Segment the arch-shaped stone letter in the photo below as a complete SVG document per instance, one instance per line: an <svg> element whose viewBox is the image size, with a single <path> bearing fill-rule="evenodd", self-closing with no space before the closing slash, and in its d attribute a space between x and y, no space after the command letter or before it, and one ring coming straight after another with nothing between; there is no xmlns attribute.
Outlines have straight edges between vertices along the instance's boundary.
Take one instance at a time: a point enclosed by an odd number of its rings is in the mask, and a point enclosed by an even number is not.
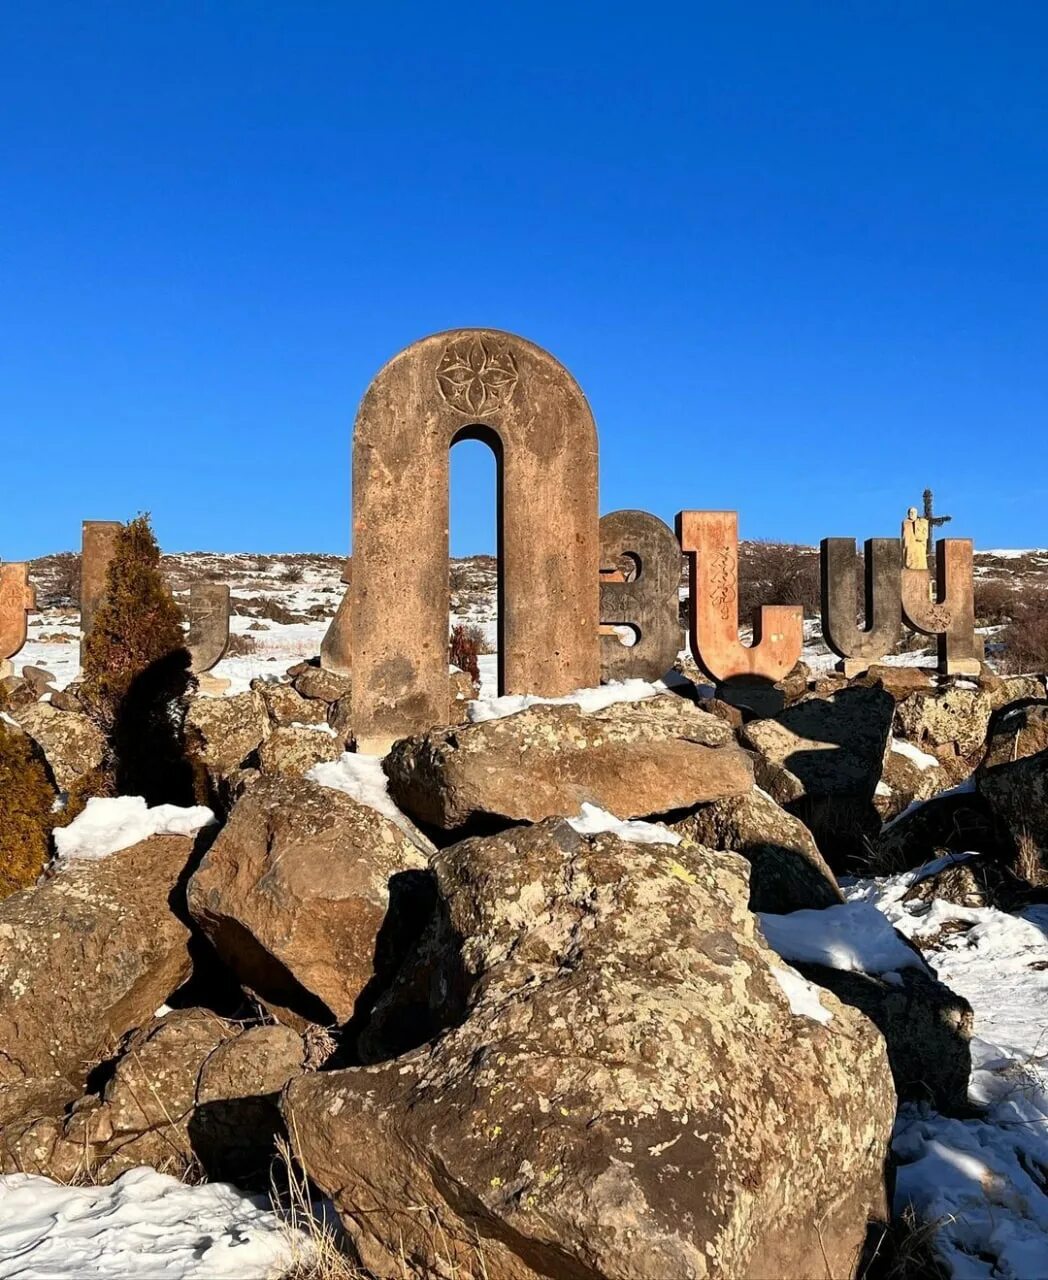
<svg viewBox="0 0 1048 1280"><path fill-rule="evenodd" d="M738 515L732 511L684 511L677 515L677 532L682 551L690 557L690 643L694 659L714 680L725 681L738 677L758 677L774 682L782 679L799 661L803 645L803 612L800 606L762 605L753 618L754 642L749 648L741 643L738 632Z"/></svg>
<svg viewBox="0 0 1048 1280"><path fill-rule="evenodd" d="M191 656L191 670L195 676L210 671L228 651L230 636L230 589L227 584L213 583L195 583L190 586L188 614L189 624L186 646Z"/></svg>
<svg viewBox="0 0 1048 1280"><path fill-rule="evenodd" d="M0 676L4 675L10 659L18 653L26 642L28 622L27 613L35 608L36 598L34 587L29 583L28 564L21 562L10 562L0 566Z"/></svg>
<svg viewBox="0 0 1048 1280"><path fill-rule="evenodd" d="M639 678L655 682L673 667L681 646L681 627L679 619L679 590L681 575L681 550L673 531L658 517L640 510L619 510L601 517L599 524L601 573L600 610L601 626L630 626L636 634L635 644L624 645L617 634L601 634L601 678L606 681ZM622 557L628 557L636 563L636 575L627 581L614 574Z"/></svg>
<svg viewBox="0 0 1048 1280"><path fill-rule="evenodd" d="M948 538L936 542L937 598L932 598L930 573L919 570L903 569L901 574L903 615L910 626L921 633L937 637L940 670L946 674L972 675L981 672L981 662L976 640L973 586L973 545L970 539Z"/></svg>
<svg viewBox="0 0 1048 1280"><path fill-rule="evenodd" d="M84 521L82 527L81 582L80 592L81 662L83 659L84 646L93 625L95 615L105 596L107 568L115 550L116 537L122 527L119 521Z"/></svg>
<svg viewBox="0 0 1048 1280"><path fill-rule="evenodd" d="M866 628L859 628L856 618L856 544L852 538L825 538L821 544L821 600L823 636L828 646L843 659L842 668L847 675L857 675L891 651L901 632L901 547L899 538L868 538L864 546Z"/></svg>
<svg viewBox="0 0 1048 1280"><path fill-rule="evenodd" d="M352 725L359 745L374 747L447 720L449 448L459 438L484 439L497 458L500 580L499 653L501 692L559 695L599 681L597 435L589 406L572 376L549 353L514 335L487 329L465 329L432 335L406 348L380 371L364 396L356 422L353 445L353 563L350 627L353 654Z"/></svg>

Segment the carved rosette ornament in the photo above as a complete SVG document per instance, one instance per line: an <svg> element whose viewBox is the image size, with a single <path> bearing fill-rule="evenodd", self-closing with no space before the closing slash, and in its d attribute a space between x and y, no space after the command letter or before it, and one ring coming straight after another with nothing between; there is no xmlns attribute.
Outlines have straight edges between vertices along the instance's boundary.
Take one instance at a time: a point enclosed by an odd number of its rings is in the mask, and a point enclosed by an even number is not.
<svg viewBox="0 0 1048 1280"><path fill-rule="evenodd" d="M440 394L449 407L466 416L475 416L497 412L504 407L519 382L518 366L512 352L506 347L496 349L488 340L478 337L451 342L446 348L436 370L436 381Z"/></svg>

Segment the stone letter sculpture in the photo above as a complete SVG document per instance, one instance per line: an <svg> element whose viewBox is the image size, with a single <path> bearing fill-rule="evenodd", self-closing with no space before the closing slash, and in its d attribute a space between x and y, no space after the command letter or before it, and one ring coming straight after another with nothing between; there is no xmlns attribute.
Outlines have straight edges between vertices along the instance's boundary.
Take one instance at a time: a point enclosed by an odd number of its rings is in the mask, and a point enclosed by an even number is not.
<svg viewBox="0 0 1048 1280"><path fill-rule="evenodd" d="M229 645L230 588L227 584L213 583L193 583L190 588L188 613L189 623L186 646L191 656L191 670L195 676L211 670L225 654Z"/></svg>
<svg viewBox="0 0 1048 1280"><path fill-rule="evenodd" d="M352 669L352 647L350 634L351 598L347 591L343 596L335 615L332 619L321 643L320 659L322 668L344 675L350 674ZM351 583L352 559L346 561L340 581L347 586Z"/></svg>
<svg viewBox="0 0 1048 1280"><path fill-rule="evenodd" d="M856 545L852 538L825 538L821 544L821 604L823 636L828 646L843 659L838 667L848 676L857 675L891 651L901 631L900 540L892 538L873 538L865 542L865 628L860 630L856 620Z"/></svg>
<svg viewBox="0 0 1048 1280"><path fill-rule="evenodd" d="M690 644L695 661L717 682L742 677L758 677L773 682L781 680L799 661L803 645L803 612L800 606L764 605L754 612L754 643L749 648L741 643L738 633L738 513L731 511L683 511L677 515L677 532L682 550L690 557Z"/></svg>
<svg viewBox="0 0 1048 1280"><path fill-rule="evenodd" d="M81 584L80 614L81 638L80 652L82 664L85 643L93 625L95 615L106 593L106 572L115 548L116 537L122 526L120 522L110 521L84 521L82 529Z"/></svg>
<svg viewBox="0 0 1048 1280"><path fill-rule="evenodd" d="M973 545L970 539L946 538L936 543L937 599L930 598L928 571L904 567L901 575L903 616L914 629L924 634L938 636L939 668L945 674L978 675L982 667L976 638L973 587Z"/></svg>
<svg viewBox="0 0 1048 1280"><path fill-rule="evenodd" d="M27 564L22 562L10 562L0 566L0 679L11 673L10 659L16 655L25 644L27 636L28 612L35 608L36 601L35 590L29 582Z"/></svg>
<svg viewBox="0 0 1048 1280"><path fill-rule="evenodd" d="M908 570L928 572L929 567L929 522L918 515L917 507L910 507L902 524L903 567Z"/></svg>
<svg viewBox="0 0 1048 1280"><path fill-rule="evenodd" d="M357 417L353 445L353 565L350 618L353 678L350 712L358 745L370 750L448 719L448 577L449 449L458 439L479 439L491 445L499 466L500 692L560 695L599 681L599 563L596 430L589 407L575 380L550 354L517 336L488 329L467 329L432 335L408 347L381 370L365 394Z"/></svg>
<svg viewBox="0 0 1048 1280"><path fill-rule="evenodd" d="M650 513L636 510L618 510L602 517L599 522L601 575L600 616L602 627L629 626L636 634L635 644L625 645L616 633L601 635L601 677L603 681L635 678L656 681L674 666L682 639L679 615L679 590L681 575L681 550L674 534L664 522ZM628 582L615 572L620 558L628 557L636 562L636 575Z"/></svg>

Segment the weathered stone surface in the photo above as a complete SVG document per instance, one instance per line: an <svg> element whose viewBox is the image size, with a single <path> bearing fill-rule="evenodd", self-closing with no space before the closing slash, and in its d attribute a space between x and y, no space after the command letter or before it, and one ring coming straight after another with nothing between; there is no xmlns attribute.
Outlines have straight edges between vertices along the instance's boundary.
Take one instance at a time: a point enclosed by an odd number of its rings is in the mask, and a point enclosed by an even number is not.
<svg viewBox="0 0 1048 1280"><path fill-rule="evenodd" d="M304 698L317 700L330 704L335 703L349 694L352 686L352 678L311 664L305 664L302 670L299 670L293 678L294 689Z"/></svg>
<svg viewBox="0 0 1048 1280"><path fill-rule="evenodd" d="M735 746L730 726L671 694L640 703L615 705L587 715L574 705L536 706L501 719L455 728L442 728L396 743L384 763L393 800L417 821L447 830L456 830L472 820L536 821L548 816L575 816L586 801L624 818L660 814L747 791L753 779L749 761Z"/></svg>
<svg viewBox="0 0 1048 1280"><path fill-rule="evenodd" d="M971 1068L970 1041L974 1017L969 1003L923 969L906 967L889 978L801 963L796 968L808 979L833 992L841 1001L865 1013L883 1034L898 1097L931 1103L938 1111L956 1114L969 1112L968 1085Z"/></svg>
<svg viewBox="0 0 1048 1280"><path fill-rule="evenodd" d="M982 652L976 641L973 578L973 545L970 539L948 538L939 540L936 545L937 589L935 601L929 594L930 575L922 569L904 568L901 575L902 605L905 619L916 631L937 637L940 670L947 674L979 674Z"/></svg>
<svg viewBox="0 0 1048 1280"><path fill-rule="evenodd" d="M479 438L496 444L501 464L500 575L506 591L499 621L504 692L561 695L599 680L597 436L586 398L569 373L545 351L517 336L488 329L464 329L433 335L409 346L380 370L362 400L353 438L353 580L350 584L354 728L364 750L443 722L447 709L448 529L449 447L458 439Z"/></svg>
<svg viewBox="0 0 1048 1280"><path fill-rule="evenodd" d="M469 673L456 669L449 672L449 681L450 685L448 723L454 725L468 723L468 703L478 695Z"/></svg>
<svg viewBox="0 0 1048 1280"><path fill-rule="evenodd" d="M929 902L938 899L968 908L981 908L991 904L986 885L977 873L976 865L969 861L950 865L919 879L907 890L903 900Z"/></svg>
<svg viewBox="0 0 1048 1280"><path fill-rule="evenodd" d="M758 676L775 683L789 673L801 656L803 644L803 616L800 606L762 605L753 620L754 642L749 648L741 643L738 632L738 521L737 512L683 511L677 515L677 533L681 548L690 560L690 642L695 662L719 682L742 676Z"/></svg>
<svg viewBox="0 0 1048 1280"><path fill-rule="evenodd" d="M855 541L849 538L825 538L821 544L821 588L823 637L830 648L845 660L858 660L866 666L890 652L898 638L901 628L901 607L900 584L901 552L899 539L875 538L866 540L864 552L865 574L865 627L859 628L856 619L857 580Z"/></svg>
<svg viewBox="0 0 1048 1280"><path fill-rule="evenodd" d="M848 870L882 826L874 801L877 785L881 777L895 702L883 689L852 686L824 698L810 697L786 709L773 719L753 721L743 727L739 739L758 753L754 763L755 780L772 798L804 821L829 865L836 871Z"/></svg>
<svg viewBox="0 0 1048 1280"><path fill-rule="evenodd" d="M1048 751L988 771L978 777L978 792L987 802L998 821L1006 828L1016 845L1028 841L1040 859L1042 877L1048 862Z"/></svg>
<svg viewBox="0 0 1048 1280"><path fill-rule="evenodd" d="M601 634L601 677L603 681L637 678L656 681L674 667L683 639L679 615L679 592L683 558L674 533L663 521L645 511L619 510L600 518L600 618L602 627L628 626L634 631L634 642L626 646L615 632ZM627 581L617 567L624 558L632 562L634 573Z"/></svg>
<svg viewBox="0 0 1048 1280"><path fill-rule="evenodd" d="M983 749L993 708L990 696L982 690L950 686L929 692L917 692L899 701L894 718L897 735L925 749L955 743L959 753L967 756Z"/></svg>
<svg viewBox="0 0 1048 1280"><path fill-rule="evenodd" d="M818 850L813 837L801 821L781 808L763 791L755 787L744 795L701 806L695 813L673 825L675 830L698 844L717 850L731 850L744 856L750 864L750 908L755 911L785 913L804 908L818 909L844 901L836 880Z"/></svg>
<svg viewBox="0 0 1048 1280"><path fill-rule="evenodd" d="M996 677L989 681L984 680L980 682L990 696L995 711L1014 702L1029 700L1044 700L1047 692L1045 678L1042 674Z"/></svg>
<svg viewBox="0 0 1048 1280"><path fill-rule="evenodd" d="M233 696L217 698L197 697L190 700L185 720L185 736L188 749L218 777L228 777L250 756L256 752L269 731L269 722L264 703L256 690Z"/></svg>
<svg viewBox="0 0 1048 1280"><path fill-rule="evenodd" d="M755 767L758 780L780 804L806 797L842 796L872 798L882 771L890 733L894 701L883 689L856 687L842 690L825 698L811 697L786 709L775 718L750 722L741 729L741 741L760 754L762 761L774 768ZM762 774L774 785L768 787Z"/></svg>
<svg viewBox="0 0 1048 1280"><path fill-rule="evenodd" d="M1037 702L1029 702L1013 707L1006 707L993 716L984 757L978 771L983 772L1048 750L1048 699Z"/></svg>
<svg viewBox="0 0 1048 1280"><path fill-rule="evenodd" d="M928 691L936 687L931 673L927 668L899 666L887 664L872 664L865 673L863 683L869 684L878 683L898 700L915 691Z"/></svg>
<svg viewBox="0 0 1048 1280"><path fill-rule="evenodd" d="M896 818L872 842L874 864L879 874L906 870L921 865L941 853L976 851L991 853L997 849L994 820L988 803L977 794L957 793L933 797L913 810Z"/></svg>
<svg viewBox="0 0 1048 1280"><path fill-rule="evenodd" d="M32 686L38 697L51 690L54 677L52 673L41 667L25 663L21 671L22 678Z"/></svg>
<svg viewBox="0 0 1048 1280"><path fill-rule="evenodd" d="M130 1168L145 1164L183 1177L202 1168L210 1178L235 1179L242 1184L265 1183L281 1118L276 1103L281 1088L303 1068L304 1048L300 1035L285 1026L258 1026L242 1030L205 1009L193 1008L171 1012L151 1021L129 1038L101 1095L83 1095L66 1117L58 1107L27 1114L0 1132L0 1169L42 1174L65 1181L88 1177L95 1183L107 1184Z"/></svg>
<svg viewBox="0 0 1048 1280"><path fill-rule="evenodd" d="M107 567L114 553L116 538L122 526L118 521L84 521L82 527L82 544L80 590L81 662L83 658L84 644L93 626L95 615L105 596Z"/></svg>
<svg viewBox="0 0 1048 1280"><path fill-rule="evenodd" d="M393 896L406 899L424 877L426 861L404 833L384 816L342 794L298 778L263 778L242 797L188 885L189 910L229 968L281 1018L301 1027L308 1020L326 1024L347 1021L377 969L389 964L395 926L380 943L379 938Z"/></svg>
<svg viewBox="0 0 1048 1280"><path fill-rule="evenodd" d="M51 705L41 702L34 702L13 712L13 716L28 735L33 738L43 753L58 788L68 792L82 776L99 767L102 763L106 748L105 739L94 723L83 714L57 710Z"/></svg>
<svg viewBox="0 0 1048 1280"><path fill-rule="evenodd" d="M305 697L291 684L262 679L256 679L251 682L251 689L260 695L271 724L279 726L286 726L307 724L324 724L327 718L327 704L319 699Z"/></svg>
<svg viewBox="0 0 1048 1280"><path fill-rule="evenodd" d="M344 745L341 739L325 726L313 728L300 726L276 726L259 749L259 763L263 774L285 773L302 776L317 764L337 760L343 752Z"/></svg>
<svg viewBox="0 0 1048 1280"><path fill-rule="evenodd" d="M446 848L433 859L444 906L421 950L444 958L444 976L429 987L433 1008L452 1029L415 1052L382 1066L300 1076L286 1089L282 1108L301 1163L335 1203L369 1273L399 1277L403 1262L435 1275L435 1241L450 1264L467 1270L480 1237L488 1280L605 1280L851 1275L870 1217L883 1216L883 1163L896 1105L882 1039L864 1017L825 994L828 1026L792 1013L772 971L781 965L755 933L744 860L705 849L628 845L611 836L582 838L558 821ZM425 1204L425 1217L404 1209Z"/></svg>
<svg viewBox="0 0 1048 1280"><path fill-rule="evenodd" d="M36 605L35 589L29 584L28 565L22 562L8 562L0 566L0 661L6 661L19 652L24 645L27 637L27 615Z"/></svg>
<svg viewBox="0 0 1048 1280"><path fill-rule="evenodd" d="M948 769L931 764L923 768L907 755L899 751L890 750L886 753L882 774L874 799L874 803L883 820L889 821L899 815L913 803L929 799L939 791L947 789L953 784Z"/></svg>
<svg viewBox="0 0 1048 1280"><path fill-rule="evenodd" d="M352 602L351 592L346 591L326 632L321 644L320 661L323 668L337 674L350 675L352 670L351 614ZM348 586L352 580L352 559L348 558L341 577L342 583Z"/></svg>
<svg viewBox="0 0 1048 1280"><path fill-rule="evenodd" d="M227 584L198 582L191 584L189 596L187 647L191 656L191 668L195 676L207 672L219 662L228 650L230 638L229 616L230 612L230 590Z"/></svg>
<svg viewBox="0 0 1048 1280"><path fill-rule="evenodd" d="M36 888L15 893L0 904L0 1086L30 1077L64 1076L82 1082L82 1073L106 1054L125 1031L142 1023L189 975L188 929L171 908L176 885L192 854L193 840L179 836L158 836L100 860L76 862Z"/></svg>

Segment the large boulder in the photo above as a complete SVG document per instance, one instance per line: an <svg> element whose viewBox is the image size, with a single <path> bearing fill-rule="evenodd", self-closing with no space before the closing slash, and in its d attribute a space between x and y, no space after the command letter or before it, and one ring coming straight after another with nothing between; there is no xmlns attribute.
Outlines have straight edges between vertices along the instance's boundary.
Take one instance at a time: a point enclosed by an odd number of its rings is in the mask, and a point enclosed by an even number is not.
<svg viewBox="0 0 1048 1280"><path fill-rule="evenodd" d="M750 908L756 911L784 913L799 909L828 907L844 900L836 880L818 850L811 833L800 820L786 811L756 786L743 796L732 797L699 807L695 813L672 825L676 831L698 844L719 850L732 850L744 856L750 864Z"/></svg>
<svg viewBox="0 0 1048 1280"><path fill-rule="evenodd" d="M982 775L995 768L1048 751L1048 700L1029 701L1003 707L993 718L990 725L985 754L977 772Z"/></svg>
<svg viewBox="0 0 1048 1280"><path fill-rule="evenodd" d="M28 1079L62 1076L82 1086L84 1075L128 1030L143 1023L190 974L189 929L173 908L179 901L177 887L194 850L191 837L157 836L99 860L76 860L42 885L16 893L0 903L0 1086L17 1085ZM13 1114L0 1099L0 1119Z"/></svg>
<svg viewBox="0 0 1048 1280"><path fill-rule="evenodd" d="M983 748L994 705L990 694L981 689L954 684L931 691L913 693L898 704L895 716L896 733L916 745L925 749L953 745L958 755L969 757Z"/></svg>
<svg viewBox="0 0 1048 1280"><path fill-rule="evenodd" d="M185 719L185 736L188 750L218 779L228 778L250 757L256 752L269 732L269 721L264 702L257 691L252 690L232 697L215 697L197 696L190 700Z"/></svg>
<svg viewBox="0 0 1048 1280"><path fill-rule="evenodd" d="M379 1278L401 1276L405 1266L435 1275L438 1250L449 1273L469 1270L479 1238L487 1280L663 1280L667 1277L851 1276L870 1219L884 1215L884 1160L896 1105L883 1040L866 1019L788 972L755 932L744 859L706 849L627 844L611 834L585 838L555 819L493 837L469 839L434 856L442 903L418 953L443 958L429 985L431 1009L448 1030L421 1048L386 1064L298 1077L285 1091L283 1109L297 1157L321 1190L333 1197L366 1270Z"/></svg>
<svg viewBox="0 0 1048 1280"><path fill-rule="evenodd" d="M87 1177L94 1183L109 1183L128 1169L145 1164L184 1177L201 1169L211 1178L232 1178L243 1184L265 1184L276 1138L281 1129L276 1099L286 1082L303 1069L305 1054L302 1039L287 1026L257 1026L243 1029L202 1008L172 1011L129 1036L100 1095L87 1093L66 1114L56 1110L27 1115L0 1131L0 1171L39 1173L65 1182Z"/></svg>
<svg viewBox="0 0 1048 1280"><path fill-rule="evenodd" d="M62 712L44 702L33 702L13 714L20 727L39 745L59 791L70 791L80 778L101 766L105 753L105 740L103 734L87 716L73 712Z"/></svg>
<svg viewBox="0 0 1048 1280"><path fill-rule="evenodd" d="M930 798L905 811L886 825L871 843L866 869L878 874L896 873L918 867L945 853L974 851L992 853L997 850L999 842L990 805L969 786Z"/></svg>
<svg viewBox="0 0 1048 1280"><path fill-rule="evenodd" d="M758 783L773 799L805 822L830 866L839 871L849 867L880 829L881 819L874 802L889 743L894 700L883 688L854 686L840 690L826 697L810 697L786 709L775 718L750 722L741 730L740 739L756 753L755 776Z"/></svg>
<svg viewBox="0 0 1048 1280"><path fill-rule="evenodd" d="M400 808L425 825L455 831L477 820L487 825L576 815L585 801L625 818L658 815L748 791L753 779L748 757L736 749L729 725L682 699L669 694L643 702L619 703L587 715L576 705L538 705L503 718L462 727L440 728L396 743L384 762L391 795Z"/></svg>
<svg viewBox="0 0 1048 1280"><path fill-rule="evenodd" d="M259 678L251 681L251 689L258 693L265 707L270 722L277 726L312 725L325 724L327 719L327 705L325 701L305 696L298 690L297 685Z"/></svg>
<svg viewBox="0 0 1048 1280"><path fill-rule="evenodd" d="M993 814L1014 867L1022 877L1035 883L1041 882L1048 863L1048 702L1040 701L1006 707L994 717L985 755L976 774L976 789Z"/></svg>
<svg viewBox="0 0 1048 1280"><path fill-rule="evenodd" d="M274 727L259 749L259 764L263 774L285 773L303 776L318 764L330 762L338 759L344 751L343 741L325 724L311 726L301 725L283 725ZM318 702L313 702L312 706L324 706Z"/></svg>
<svg viewBox="0 0 1048 1280"><path fill-rule="evenodd" d="M300 778L277 776L262 779L236 803L227 822L190 881L187 895L191 914L238 979L281 1019L301 1028L311 1021L325 1025L349 1021L367 987L399 959L404 937L433 896L424 857L400 828L375 810L341 793Z"/></svg>

